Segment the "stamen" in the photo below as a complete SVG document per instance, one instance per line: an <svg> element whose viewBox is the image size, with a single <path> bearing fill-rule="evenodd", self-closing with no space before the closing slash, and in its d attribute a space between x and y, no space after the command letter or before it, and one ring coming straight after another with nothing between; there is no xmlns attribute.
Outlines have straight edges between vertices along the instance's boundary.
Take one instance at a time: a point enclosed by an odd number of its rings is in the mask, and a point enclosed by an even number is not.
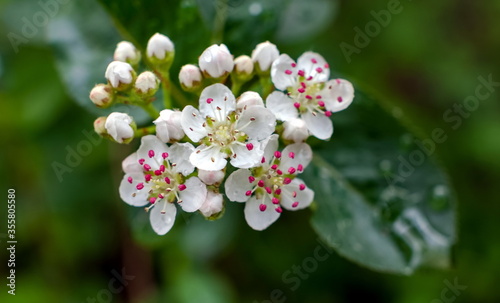
<svg viewBox="0 0 500 303"><path fill-rule="evenodd" d="M250 196L252 193L253 192L249 190L247 191L246 191L245 195L248 196Z"/></svg>
<svg viewBox="0 0 500 303"><path fill-rule="evenodd" d="M253 146L254 147L252 143L248 143L247 142L246 147L249 151L253 150Z"/></svg>
<svg viewBox="0 0 500 303"><path fill-rule="evenodd" d="M261 163L265 163L266 161L265 157L262 157L261 162Z"/></svg>
<svg viewBox="0 0 500 303"><path fill-rule="evenodd" d="M276 172L278 175L282 175L283 174L281 170L277 169L279 170L276 170Z"/></svg>
<svg viewBox="0 0 500 303"><path fill-rule="evenodd" d="M298 164L297 169L298 171L302 172L303 170L303 165L302 164Z"/></svg>
<svg viewBox="0 0 500 303"><path fill-rule="evenodd" d="M165 168L166 169L164 165L160 165L160 170L161 172L165 172Z"/></svg>
<svg viewBox="0 0 500 303"><path fill-rule="evenodd" d="M336 79L336 83L339 84L341 83L340 79Z"/></svg>
<svg viewBox="0 0 500 303"><path fill-rule="evenodd" d="M295 153L293 152L291 152L287 155L292 159L294 159L295 155Z"/></svg>
<svg viewBox="0 0 500 303"><path fill-rule="evenodd" d="M293 67L296 67L298 65L295 63L291 63L292 68Z"/></svg>
<svg viewBox="0 0 500 303"><path fill-rule="evenodd" d="M294 108L295 106L298 110L299 109L301 105L300 104L299 102L295 102L294 104Z"/></svg>
<svg viewBox="0 0 500 303"><path fill-rule="evenodd" d="M298 88L297 91L300 93L304 93L305 91L305 89L301 87L302 88Z"/></svg>
<svg viewBox="0 0 500 303"><path fill-rule="evenodd" d="M277 207L275 210L276 212L281 213L282 213L282 208L281 207Z"/></svg>
<svg viewBox="0 0 500 303"><path fill-rule="evenodd" d="M316 95L316 99L321 99L322 98L321 95Z"/></svg>
<svg viewBox="0 0 500 303"><path fill-rule="evenodd" d="M145 181L147 182L151 181L152 177L150 174L146 174L145 177Z"/></svg>
<svg viewBox="0 0 500 303"><path fill-rule="evenodd" d="M322 101L318 101L318 105L321 107L324 107L325 105L326 104Z"/></svg>
<svg viewBox="0 0 500 303"><path fill-rule="evenodd" d="M325 63L324 66L324 68L329 68L329 64L327 63Z"/></svg>
<svg viewBox="0 0 500 303"><path fill-rule="evenodd" d="M271 166L271 169L275 170L279 167L277 166L279 165L275 164Z"/></svg>
<svg viewBox="0 0 500 303"><path fill-rule="evenodd" d="M294 206L294 208L298 206L299 202L297 202L297 201L293 203L292 206L293 208Z"/></svg>
<svg viewBox="0 0 500 303"><path fill-rule="evenodd" d="M162 158L165 159L170 155L166 152L163 152L162 154Z"/></svg>
<svg viewBox="0 0 500 303"><path fill-rule="evenodd" d="M299 76L304 77L305 76L305 72L303 70L299 70L298 73Z"/></svg>
<svg viewBox="0 0 500 303"><path fill-rule="evenodd" d="M331 111L325 111L325 116L329 117L333 114L332 113Z"/></svg>
<svg viewBox="0 0 500 303"><path fill-rule="evenodd" d="M260 204L259 207L260 211L263 212L266 210L267 206L264 204Z"/></svg>
<svg viewBox="0 0 500 303"><path fill-rule="evenodd" d="M306 187L305 184L300 184L299 187L299 188L302 192Z"/></svg>
<svg viewBox="0 0 500 303"><path fill-rule="evenodd" d="M296 170L294 167L290 167L288 170L289 174L293 174L297 171Z"/></svg>
<svg viewBox="0 0 500 303"><path fill-rule="evenodd" d="M281 152L279 151L275 151L274 154L275 157L279 159L281 156Z"/></svg>
<svg viewBox="0 0 500 303"><path fill-rule="evenodd" d="M154 174L157 176L161 175L163 173L159 170L155 170Z"/></svg>
<svg viewBox="0 0 500 303"><path fill-rule="evenodd" d="M171 181L169 177L165 177L164 180L168 185L169 183L170 185Z"/></svg>
<svg viewBox="0 0 500 303"><path fill-rule="evenodd" d="M248 177L249 183L253 183L255 181L255 177L251 176Z"/></svg>
<svg viewBox="0 0 500 303"><path fill-rule="evenodd" d="M132 177L128 177L127 179L130 184L134 183L133 182L133 178Z"/></svg>
<svg viewBox="0 0 500 303"><path fill-rule="evenodd" d="M338 102L342 102L343 100L343 99L340 95L337 99Z"/></svg>
<svg viewBox="0 0 500 303"><path fill-rule="evenodd" d="M273 193L272 192L272 189L269 187L265 187L266 192L269 194Z"/></svg>
<svg viewBox="0 0 500 303"><path fill-rule="evenodd" d="M277 188L274 193L277 195L280 195L281 193L281 189L279 188Z"/></svg>
<svg viewBox="0 0 500 303"><path fill-rule="evenodd" d="M306 95L305 98L309 100L313 99L312 96L308 95Z"/></svg>
<svg viewBox="0 0 500 303"><path fill-rule="evenodd" d="M287 177L285 179L284 177L283 183L286 184L290 184L291 183L291 179Z"/></svg>
<svg viewBox="0 0 500 303"><path fill-rule="evenodd" d="M149 150L148 152L148 156L151 158L154 157L155 153L153 150Z"/></svg>
<svg viewBox="0 0 500 303"><path fill-rule="evenodd" d="M295 198L297 197L297 195L296 191L293 191L292 193L292 197Z"/></svg>
<svg viewBox="0 0 500 303"><path fill-rule="evenodd" d="M314 58L312 58L311 61L314 65L315 64L317 63L317 60Z"/></svg>
<svg viewBox="0 0 500 303"><path fill-rule="evenodd" d="M206 104L211 104L213 102L213 98L207 98L206 102L208 103Z"/></svg>
<svg viewBox="0 0 500 303"><path fill-rule="evenodd" d="M142 159L142 158L138 160L139 164L142 165L144 164L145 160L146 159Z"/></svg>
<svg viewBox="0 0 500 303"><path fill-rule="evenodd" d="M178 185L179 192L180 191L182 191L186 189L187 188L185 184L182 184Z"/></svg>
<svg viewBox="0 0 500 303"><path fill-rule="evenodd" d="M303 82L300 83L302 87L303 88L305 89L307 87L305 83Z"/></svg>
<svg viewBox="0 0 500 303"><path fill-rule="evenodd" d="M285 74L290 75L292 74L292 71L290 70L285 70Z"/></svg>
<svg viewBox="0 0 500 303"><path fill-rule="evenodd" d="M143 183L139 183L136 185L136 189L138 190L142 190L144 188L144 184Z"/></svg>
<svg viewBox="0 0 500 303"><path fill-rule="evenodd" d="M259 180L257 185L260 187L264 187L264 181L263 180Z"/></svg>
<svg viewBox="0 0 500 303"><path fill-rule="evenodd" d="M150 203L153 204L156 202L156 198L155 197L151 197L149 200Z"/></svg>
<svg viewBox="0 0 500 303"><path fill-rule="evenodd" d="M151 168L151 166L147 164L144 164L143 168L144 166L144 170L149 171Z"/></svg>
<svg viewBox="0 0 500 303"><path fill-rule="evenodd" d="M323 71L324 70L320 67L317 67L316 70L318 73L322 73Z"/></svg>
<svg viewBox="0 0 500 303"><path fill-rule="evenodd" d="M272 199L272 203L275 204L279 204L280 202L278 198L274 197Z"/></svg>

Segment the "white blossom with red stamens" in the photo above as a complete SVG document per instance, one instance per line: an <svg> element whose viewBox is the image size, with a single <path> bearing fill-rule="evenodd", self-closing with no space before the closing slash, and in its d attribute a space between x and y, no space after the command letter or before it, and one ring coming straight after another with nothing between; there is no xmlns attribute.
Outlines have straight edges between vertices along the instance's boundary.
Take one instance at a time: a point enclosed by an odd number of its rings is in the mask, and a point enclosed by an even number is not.
<svg viewBox="0 0 500 303"><path fill-rule="evenodd" d="M341 79L328 80L330 73L329 65L321 55L313 52L306 52L298 58L297 63L284 53L272 63L271 77L275 87L279 90L286 91L286 94L276 91L269 95L266 101L266 105L276 116L278 120L287 121L297 118L304 120L309 132L317 138L325 140L329 139L333 133L333 125L329 118L333 112L337 112L346 108L352 103L354 96L354 88L349 81Z"/></svg>
<svg viewBox="0 0 500 303"><path fill-rule="evenodd" d="M226 194L229 200L237 202L246 202L244 211L246 220L250 227L256 230L261 230L265 229L278 219L284 208L288 210L296 210L308 207L314 198L314 192L305 186L304 182L296 176L302 172L310 162L312 158L312 149L305 143L296 143L289 145L281 152L277 151L278 145L278 136L273 134L267 143L261 162L261 166L250 169L240 169L232 173L225 182Z"/></svg>
<svg viewBox="0 0 500 303"><path fill-rule="evenodd" d="M143 136L139 150L125 159L122 164L125 175L121 182L119 190L121 199L132 206L143 206L150 204L146 209L150 214L150 220L153 230L160 235L164 235L170 230L174 223L177 210L174 204L178 204L185 212L193 212L199 210L206 198L207 192L206 185L196 177L185 178L194 171L194 166L186 159L186 155L192 152L195 148L189 143L175 143L169 147L160 141L155 135Z"/></svg>
<svg viewBox="0 0 500 303"><path fill-rule="evenodd" d="M185 133L191 140L200 144L189 158L192 164L199 169L211 171L221 170L226 166L228 157L233 167L244 168L249 168L258 164L263 154L262 141L268 139L275 129L276 119L272 112L265 108L257 106L248 107L240 112L236 110L236 104L235 97L227 87L221 84L214 84L204 89L201 94L199 104L200 111L191 106L187 106L182 110L181 124Z"/></svg>

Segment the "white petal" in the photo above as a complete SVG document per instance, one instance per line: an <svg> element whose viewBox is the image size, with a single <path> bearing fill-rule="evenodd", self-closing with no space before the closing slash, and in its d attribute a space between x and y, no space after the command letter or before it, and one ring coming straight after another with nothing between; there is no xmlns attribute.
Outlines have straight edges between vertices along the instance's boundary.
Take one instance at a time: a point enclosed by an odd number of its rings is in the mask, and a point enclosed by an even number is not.
<svg viewBox="0 0 500 303"><path fill-rule="evenodd" d="M268 96L266 100L266 105L269 110L276 116L276 119L283 121L287 121L298 117L298 110L294 106L293 100L281 92L275 91Z"/></svg>
<svg viewBox="0 0 500 303"><path fill-rule="evenodd" d="M265 108L259 107L250 107L243 111L240 117L236 123L236 130L242 131L248 135L250 139L255 140L262 140L270 136L274 132L276 124L276 119L274 114L269 110Z"/></svg>
<svg viewBox="0 0 500 303"><path fill-rule="evenodd" d="M228 156L221 152L219 147L215 146L208 147L205 145L201 145L196 148L196 150L190 155L189 159L194 166L200 169L211 171L220 170L226 166L227 160L224 159Z"/></svg>
<svg viewBox="0 0 500 303"><path fill-rule="evenodd" d="M194 170L194 166L189 160L188 156L195 151L195 149L192 144L188 143L175 143L170 146L169 152L169 156L168 160L172 163L177 164L173 168L174 171L180 173L185 176L191 174Z"/></svg>
<svg viewBox="0 0 500 303"><path fill-rule="evenodd" d="M292 67L295 65L295 61L286 54L281 54L273 63L271 69L271 77L272 81L277 89L282 90L286 90L288 87L295 86L297 80L297 76L296 72L298 67Z"/></svg>
<svg viewBox="0 0 500 303"><path fill-rule="evenodd" d="M177 212L175 205L173 203L169 203L163 200L159 201L150 211L150 222L153 229L158 235L165 235L172 227L175 221L176 212Z"/></svg>
<svg viewBox="0 0 500 303"><path fill-rule="evenodd" d="M203 138L207 136L207 131L203 125L205 123L205 119L202 116L199 111L192 106L188 105L183 109L181 118L181 122L182 128L185 133L192 141L197 142Z"/></svg>
<svg viewBox="0 0 500 303"><path fill-rule="evenodd" d="M191 177L184 183L187 188L179 193L179 196L183 202L179 203L179 204L184 211L189 212L193 212L199 209L205 200L206 199L207 191L206 185L203 183L196 177Z"/></svg>
<svg viewBox="0 0 500 303"><path fill-rule="evenodd" d="M342 110L348 107L352 102L354 98L354 88L350 82L346 80L342 79L335 79L327 82L325 88L321 94L322 94L326 109L332 112L337 112Z"/></svg>
<svg viewBox="0 0 500 303"><path fill-rule="evenodd" d="M319 82L324 82L328 81L330 72L328 65L325 59L319 54L312 52L306 52L298 58L297 64L299 70L304 70L306 77L313 77L312 81Z"/></svg>
<svg viewBox="0 0 500 303"><path fill-rule="evenodd" d="M300 184L306 184L301 179L295 178L290 184L282 186L281 202L280 202L283 207L288 210L297 210L306 208L310 205L314 198L314 192L306 186L304 190L300 190ZM298 202L297 206L293 207L294 202ZM296 198L293 197L293 192L297 193L296 194Z"/></svg>
<svg viewBox="0 0 500 303"><path fill-rule="evenodd" d="M263 156L264 157L266 162L264 163L270 163L274 155L274 152L278 150L279 143L278 140L279 136L277 134L274 134L260 144L264 147L264 151Z"/></svg>
<svg viewBox="0 0 500 303"><path fill-rule="evenodd" d="M236 110L236 103L235 98L229 88L222 84L218 83L207 87L203 90L200 96L199 103L199 107L200 111L204 117L209 116L221 121L225 120L229 112Z"/></svg>
<svg viewBox="0 0 500 303"><path fill-rule="evenodd" d="M272 204L268 195L264 195L263 200L259 200L255 197L251 198L246 202L244 212L246 221L252 229L261 231L265 229L273 223L279 218L280 214L275 209L274 205ZM267 206L264 212L260 210L260 204L264 204Z"/></svg>
<svg viewBox="0 0 500 303"><path fill-rule="evenodd" d="M312 135L320 139L324 140L328 140L332 136L333 132L333 126L332 122L329 117L327 117L323 114L317 112L315 116L309 111L303 114L302 113L302 118L305 122L308 128Z"/></svg>
<svg viewBox="0 0 500 303"><path fill-rule="evenodd" d="M309 145L305 143L295 143L287 146L282 152L282 158L279 168L286 174L291 166L296 169L300 163L303 167L305 169L312 159L313 154L311 149ZM293 157L294 158L290 157L290 153L294 153Z"/></svg>
<svg viewBox="0 0 500 303"><path fill-rule="evenodd" d="M287 140L291 140L295 142L302 142L306 140L309 136L309 131L303 119L295 118L297 119L291 119L287 121L286 120L283 124L284 129L282 134L283 138Z"/></svg>
<svg viewBox="0 0 500 303"><path fill-rule="evenodd" d="M120 184L119 189L120 198L125 202L130 205L135 206L143 206L149 203L147 199L149 194L148 193L150 186L144 180L144 173L133 173L131 174L126 174L122 180ZM143 183L145 187L142 189L138 191L136 187L138 183ZM132 179L132 183L129 183L128 179L130 176Z"/></svg>
<svg viewBox="0 0 500 303"><path fill-rule="evenodd" d="M253 183L250 183L248 178L251 176L251 172L247 169L239 169L232 173L227 179L225 183L225 192L227 196L230 201L241 202L245 202L250 198L246 194L247 191L252 190L254 186Z"/></svg>
<svg viewBox="0 0 500 303"><path fill-rule="evenodd" d="M236 104L238 110L242 110L248 107L255 106L257 106L264 107L264 103L261 97L258 93L252 91L249 91L245 92L237 99Z"/></svg>
<svg viewBox="0 0 500 303"><path fill-rule="evenodd" d="M204 183L208 185L214 185L214 184L222 182L225 176L225 174L224 170L214 171L208 171L200 169L198 169L198 178Z"/></svg>
<svg viewBox="0 0 500 303"><path fill-rule="evenodd" d="M182 128L181 122L182 112L178 111L174 111L169 109L165 109L160 112L160 117L153 121L156 126L156 133L157 137L165 143L169 142L171 140L181 140L184 136L184 132Z"/></svg>
<svg viewBox="0 0 500 303"><path fill-rule="evenodd" d="M148 135L141 138L141 144L137 152L138 159L145 159L145 163L151 166L152 170L158 169L163 161L162 154L169 151L168 147L155 136L153 135ZM154 157L150 158L149 153L150 149L154 151Z"/></svg>
<svg viewBox="0 0 500 303"><path fill-rule="evenodd" d="M263 154L263 150L260 143L257 141L247 141L253 145L253 149L250 150L245 146L234 144L232 146L234 153L231 157L231 165L238 168L248 168L253 167L259 164L262 158Z"/></svg>
<svg viewBox="0 0 500 303"><path fill-rule="evenodd" d="M223 198L222 194L213 192L214 191L209 190L208 192L207 190L207 196L204 203L202 205L199 210L205 217L209 217L222 211L224 205L223 200Z"/></svg>
<svg viewBox="0 0 500 303"><path fill-rule="evenodd" d="M136 151L122 161L122 169L124 172L129 174L134 173L142 173L143 169L141 165L138 163L138 159Z"/></svg>

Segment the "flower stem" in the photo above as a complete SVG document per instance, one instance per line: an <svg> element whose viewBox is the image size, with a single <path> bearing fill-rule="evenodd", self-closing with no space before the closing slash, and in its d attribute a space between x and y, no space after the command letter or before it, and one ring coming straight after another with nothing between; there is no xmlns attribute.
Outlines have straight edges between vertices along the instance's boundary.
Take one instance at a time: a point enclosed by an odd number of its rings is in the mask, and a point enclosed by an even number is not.
<svg viewBox="0 0 500 303"><path fill-rule="evenodd" d="M272 82L271 81L270 77L261 76L260 78L260 82L262 90L262 95L263 99L266 99L269 94L271 94L274 89L274 86Z"/></svg>
<svg viewBox="0 0 500 303"><path fill-rule="evenodd" d="M150 125L152 126L137 129L134 133L134 137L136 137L136 138L155 133L156 127L155 125Z"/></svg>
<svg viewBox="0 0 500 303"><path fill-rule="evenodd" d="M226 22L227 16L227 0L217 0L215 4L216 15L215 15L213 31L212 38L212 43L216 44L222 42L223 38L224 27Z"/></svg>
<svg viewBox="0 0 500 303"><path fill-rule="evenodd" d="M169 73L167 73L162 77L161 82L162 80L162 86L163 98L164 106L166 109L170 109L172 108L171 91L171 84L170 80Z"/></svg>
<svg viewBox="0 0 500 303"><path fill-rule="evenodd" d="M238 96L239 93L241 89L243 83L239 81L234 81L232 84L231 90L234 96Z"/></svg>
<svg viewBox="0 0 500 303"><path fill-rule="evenodd" d="M147 104L141 103L136 104L139 106L145 111L154 119L158 118L159 116L159 112L154 106L152 103Z"/></svg>

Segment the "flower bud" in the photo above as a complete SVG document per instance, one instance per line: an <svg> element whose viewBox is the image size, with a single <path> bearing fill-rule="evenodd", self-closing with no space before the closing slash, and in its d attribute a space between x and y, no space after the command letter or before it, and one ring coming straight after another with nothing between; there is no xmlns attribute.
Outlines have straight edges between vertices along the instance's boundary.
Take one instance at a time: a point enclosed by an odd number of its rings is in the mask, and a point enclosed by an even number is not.
<svg viewBox="0 0 500 303"><path fill-rule="evenodd" d="M252 60L249 56L243 55L238 57L234 60L234 69L233 73L239 81L248 81L252 77L254 68L254 64Z"/></svg>
<svg viewBox="0 0 500 303"><path fill-rule="evenodd" d="M129 89L132 85L133 81L136 77L136 73L130 64L124 62L116 61L112 61L108 66L105 73L105 76L111 86L117 90L122 91Z"/></svg>
<svg viewBox="0 0 500 303"><path fill-rule="evenodd" d="M216 219L220 216L219 215L223 210L224 205L223 204L223 199L222 194L213 192L214 191L209 190L208 189L207 194L205 201L199 209L199 210L203 215L209 219Z"/></svg>
<svg viewBox="0 0 500 303"><path fill-rule="evenodd" d="M305 123L302 119L295 118L288 121L285 121L283 125L284 126L284 130L282 135L284 139L289 140L291 140L298 143L298 142L302 142L306 140L309 136L309 132Z"/></svg>
<svg viewBox="0 0 500 303"><path fill-rule="evenodd" d="M118 43L114 53L114 60L128 63L132 65L136 65L140 62L141 58L141 55L139 50L137 50L133 44L127 41L123 41Z"/></svg>
<svg viewBox="0 0 500 303"><path fill-rule="evenodd" d="M135 90L138 95L146 97L150 97L154 95L157 91L158 90L160 81L159 80L153 73L149 71L144 71L146 72L141 73L137 78L134 85Z"/></svg>
<svg viewBox="0 0 500 303"><path fill-rule="evenodd" d="M105 127L105 123L107 119L108 118L104 116L102 117L98 117L94 122L94 131L101 136L105 136L107 135L107 131Z"/></svg>
<svg viewBox="0 0 500 303"><path fill-rule="evenodd" d="M198 172L198 178L203 182L208 185L213 185L217 183L220 183L224 178L225 174L222 170L212 171L208 171L199 169Z"/></svg>
<svg viewBox="0 0 500 303"><path fill-rule="evenodd" d="M94 104L98 107L102 108L106 108L110 106L113 102L114 97L112 89L110 85L106 84L97 84L91 91L89 97Z"/></svg>
<svg viewBox="0 0 500 303"><path fill-rule="evenodd" d="M179 80L181 85L184 90L191 92L199 90L201 87L203 77L200 70L197 66L191 64L187 64L182 67L179 74Z"/></svg>
<svg viewBox="0 0 500 303"><path fill-rule="evenodd" d="M154 64L161 64L166 63L171 64L175 53L174 45L170 39L166 36L159 33L156 33L148 40L146 52L149 60Z"/></svg>
<svg viewBox="0 0 500 303"><path fill-rule="evenodd" d="M199 65L201 69L205 76L213 78L220 78L228 75L232 71L234 66L233 57L225 44L216 45L214 44L206 49L199 58Z"/></svg>
<svg viewBox="0 0 500 303"><path fill-rule="evenodd" d="M242 110L252 106L259 106L264 107L264 105L263 101L261 97L258 93L250 91L248 91L244 93L236 100L236 106L238 110Z"/></svg>
<svg viewBox="0 0 500 303"><path fill-rule="evenodd" d="M258 46L252 51L252 59L256 66L257 72L260 73L269 74L269 71L272 64L279 56L279 52L276 46L268 41L256 45Z"/></svg>
<svg viewBox="0 0 500 303"><path fill-rule="evenodd" d="M116 142L128 144L134 137L134 132L136 128L135 122L134 122L132 117L124 113L112 112L106 119L105 124L105 128L107 132Z"/></svg>
<svg viewBox="0 0 500 303"><path fill-rule="evenodd" d="M181 120L182 112L178 111L174 111L169 109L165 109L160 112L160 116L152 122L156 125L156 135L161 141L165 143L182 139L185 135L181 125Z"/></svg>

